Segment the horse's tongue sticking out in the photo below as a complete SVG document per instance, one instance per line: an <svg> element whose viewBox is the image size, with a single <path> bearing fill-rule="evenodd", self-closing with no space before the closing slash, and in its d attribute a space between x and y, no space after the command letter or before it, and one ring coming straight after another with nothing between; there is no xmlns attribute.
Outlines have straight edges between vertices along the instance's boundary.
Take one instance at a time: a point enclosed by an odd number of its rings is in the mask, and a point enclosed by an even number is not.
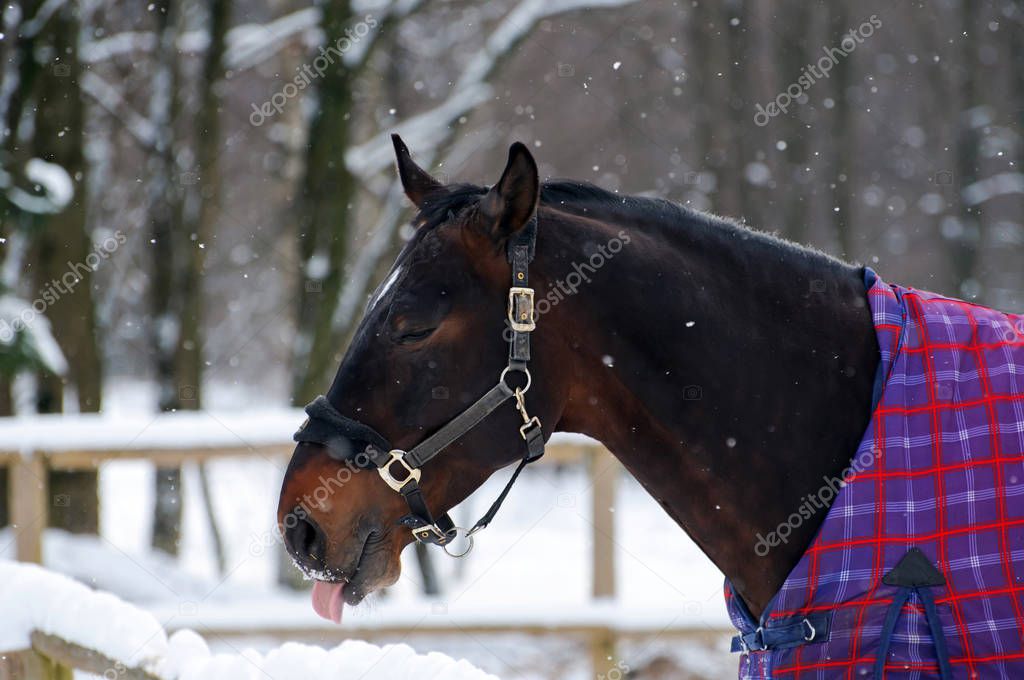
<svg viewBox="0 0 1024 680"><path fill-rule="evenodd" d="M344 583L329 583L315 580L312 591L312 605L317 614L323 618L337 623L341 622L343 606L343 589Z"/></svg>

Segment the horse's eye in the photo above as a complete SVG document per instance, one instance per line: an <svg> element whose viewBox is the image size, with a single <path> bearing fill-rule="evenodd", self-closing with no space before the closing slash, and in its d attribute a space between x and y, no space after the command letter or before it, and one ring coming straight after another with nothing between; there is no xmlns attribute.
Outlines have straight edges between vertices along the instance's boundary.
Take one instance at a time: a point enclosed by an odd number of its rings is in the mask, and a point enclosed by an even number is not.
<svg viewBox="0 0 1024 680"><path fill-rule="evenodd" d="M398 336L397 342L401 344L408 344L420 341L426 338L434 332L435 328L430 328L428 329L424 329L406 332Z"/></svg>

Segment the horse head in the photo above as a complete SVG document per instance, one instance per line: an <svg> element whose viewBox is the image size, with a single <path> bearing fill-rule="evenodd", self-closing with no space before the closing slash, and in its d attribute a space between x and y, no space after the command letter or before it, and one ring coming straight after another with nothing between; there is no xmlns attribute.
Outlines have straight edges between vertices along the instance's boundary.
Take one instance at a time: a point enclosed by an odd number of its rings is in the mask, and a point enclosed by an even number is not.
<svg viewBox="0 0 1024 680"><path fill-rule="evenodd" d="M524 144L513 144L501 179L491 188L463 184L443 185L415 164L398 135L393 137L401 183L416 209L414 235L404 246L388 276L372 296L328 393L307 409L310 414L285 475L277 514L288 552L305 574L315 580L314 602L321 614L338 620L343 602L356 605L369 593L393 583L399 578L401 549L416 538L445 545L455 535L445 513L473 492L495 471L523 457L527 434L535 451L558 418L561 395L557 353L543 348L549 339L541 331L531 339L536 360L529 363L533 294L526 284L536 230L540 188L536 163ZM436 443L428 460L412 465L402 456L424 453L417 445ZM516 243L523 258L518 269L511 255Z"/></svg>

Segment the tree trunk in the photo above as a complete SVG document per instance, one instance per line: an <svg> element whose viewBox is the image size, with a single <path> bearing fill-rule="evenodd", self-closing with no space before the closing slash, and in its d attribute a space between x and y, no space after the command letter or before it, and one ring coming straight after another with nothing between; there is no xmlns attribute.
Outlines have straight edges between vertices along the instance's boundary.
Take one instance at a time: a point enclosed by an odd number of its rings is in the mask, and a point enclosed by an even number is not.
<svg viewBox="0 0 1024 680"><path fill-rule="evenodd" d="M298 232L298 249L304 268L297 283L299 300L293 393L293 403L305 404L322 391L330 370L340 359L340 347L332 322L341 289L355 195L356 181L345 164L344 155L348 147L352 114L352 71L337 56L316 86L317 110L312 120L307 145L306 165L299 203ZM353 14L348 0L331 0L323 5L324 48L331 48L342 40Z"/></svg>
<svg viewBox="0 0 1024 680"><path fill-rule="evenodd" d="M160 20L162 78L170 86L165 100L156 103L166 131L160 142L160 172L154 183L153 231L155 244L152 295L155 325L154 336L161 411L198 410L202 405L203 344L202 339L205 255L214 230L220 186L218 160L220 153L220 98L216 89L223 72L223 60L230 17L230 0L210 0L208 7L209 42L198 83L200 99L192 121L193 135L184 134L179 119L184 107L179 97L182 77L176 49L180 4L166 0L158 9ZM180 537L182 505L181 468L159 468L156 473L152 547L177 555ZM182 168L177 165L181 150L191 143L195 145L196 168ZM210 527L219 564L224 558L219 532L211 515Z"/></svg>
<svg viewBox="0 0 1024 680"><path fill-rule="evenodd" d="M81 70L77 55L79 25L78 4L70 3L55 12L39 39L52 47L53 61L45 65L36 83L38 113L34 129L33 156L65 168L73 183L74 197L64 210L43 219L33 244L33 281L36 291L57 291L56 299L45 309L56 339L68 362L67 383L75 386L79 412L96 412L101 406L102 374L101 359L96 336L95 307L93 297L93 266L102 266L101 249L92 245L86 229L87 167L83 152L84 104L79 85ZM55 471L50 472L51 498L49 524L77 533L98 533L97 471ZM63 411L65 380L50 373L40 373L38 403L40 413Z"/></svg>
<svg viewBox="0 0 1024 680"><path fill-rule="evenodd" d="M953 85L957 95L959 122L956 150L957 167L954 183L962 189L978 180L978 150L980 139L969 112L977 103L975 78L980 76L977 61L977 32L980 22L975 18L979 11L974 3L965 0L960 8L961 25L958 38L961 44L960 57L960 69L954 72L956 79ZM972 207L962 199L958 201L963 229L960 237L951 243L950 256L954 280L952 290L960 295L964 295L963 284L973 277L982 240L982 231L984 223L983 206Z"/></svg>
<svg viewBox="0 0 1024 680"><path fill-rule="evenodd" d="M0 374L0 417L12 416L14 412L12 394L12 387L10 379ZM8 497L7 493L8 479L8 468L5 466L0 466L0 527L7 526L10 522L8 510Z"/></svg>
<svg viewBox="0 0 1024 680"><path fill-rule="evenodd" d="M180 19L180 3L169 0L159 0L154 5L159 45L155 59L158 65L150 108L150 116L158 133L150 187L151 257L150 301L152 313L151 339L158 390L158 406L163 412L179 409L181 393L176 379L176 350L180 333L180 296L177 289L176 267L180 255L175 240L181 231L174 228L181 223L182 201L180 175L176 169L175 153L177 149L175 128L178 117L181 80L176 44ZM171 554L177 554L181 521L181 468L157 468L154 479L154 510L151 542L153 547Z"/></svg>

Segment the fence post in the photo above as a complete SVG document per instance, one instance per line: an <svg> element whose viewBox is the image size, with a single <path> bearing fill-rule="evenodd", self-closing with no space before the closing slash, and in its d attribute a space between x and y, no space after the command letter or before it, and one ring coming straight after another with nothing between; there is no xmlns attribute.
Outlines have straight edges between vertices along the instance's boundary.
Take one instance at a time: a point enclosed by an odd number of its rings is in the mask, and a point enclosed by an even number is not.
<svg viewBox="0 0 1024 680"><path fill-rule="evenodd" d="M54 680L62 680L56 673L56 666L49 660L29 648L28 650L8 651L0 655L0 680L23 680L27 679Z"/></svg>
<svg viewBox="0 0 1024 680"><path fill-rule="evenodd" d="M591 680L614 680L612 669L617 669L616 648L615 636L611 630L602 628L592 632L588 642L591 661Z"/></svg>
<svg viewBox="0 0 1024 680"><path fill-rule="evenodd" d="M593 564L592 596L596 599L614 598L616 593L615 558L615 521L614 510L619 467L617 460L603 447L597 447L591 450L589 469L592 491L592 517L593 527L592 538ZM590 678L607 678L610 667L615 666L616 640L611 630L599 629L592 634L589 642L592 674Z"/></svg>
<svg viewBox="0 0 1024 680"><path fill-rule="evenodd" d="M592 489L593 555L593 571L592 594L593 598L611 598L615 596L615 519L613 510L615 502L617 481L619 470L617 460L605 449L601 447L593 449L590 458L590 473Z"/></svg>
<svg viewBox="0 0 1024 680"><path fill-rule="evenodd" d="M43 534L47 521L48 506L47 501L46 463L41 453L33 453L14 457L9 468L9 487L8 492L10 521L15 534L16 558L20 561L42 564L43 559L42 546Z"/></svg>

